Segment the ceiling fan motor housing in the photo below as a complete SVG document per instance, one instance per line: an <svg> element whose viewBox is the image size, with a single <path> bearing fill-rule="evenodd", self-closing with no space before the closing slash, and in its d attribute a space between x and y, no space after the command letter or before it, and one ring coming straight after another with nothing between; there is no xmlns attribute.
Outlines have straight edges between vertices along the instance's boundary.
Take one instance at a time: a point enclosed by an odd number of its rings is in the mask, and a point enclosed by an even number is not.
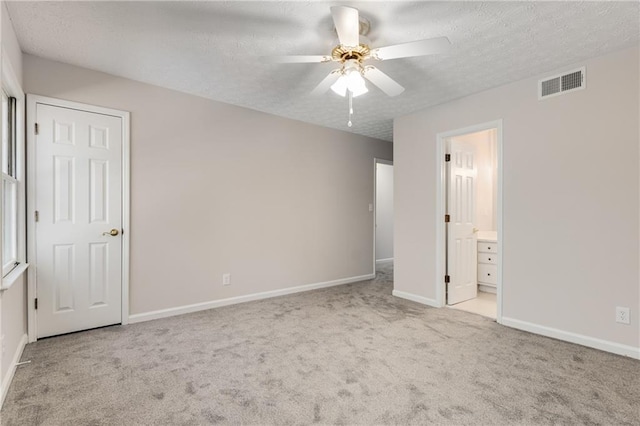
<svg viewBox="0 0 640 426"><path fill-rule="evenodd" d="M357 60L359 63L365 60L369 57L371 52L369 46L362 44L358 45L360 46L352 47L348 47L340 45L336 46L332 51L332 59L336 61L344 62L348 60Z"/></svg>

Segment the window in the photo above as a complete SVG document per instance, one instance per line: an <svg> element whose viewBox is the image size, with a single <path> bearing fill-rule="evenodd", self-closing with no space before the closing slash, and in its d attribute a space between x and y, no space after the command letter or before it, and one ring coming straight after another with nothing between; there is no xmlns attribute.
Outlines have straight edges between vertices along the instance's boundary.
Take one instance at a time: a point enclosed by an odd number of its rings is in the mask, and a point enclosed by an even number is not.
<svg viewBox="0 0 640 426"><path fill-rule="evenodd" d="M2 276L4 277L19 264L18 233L19 226L18 219L18 189L19 185L17 169L17 137L16 98L8 96L3 90L2 95L2 183L3 187L2 196L2 237Z"/></svg>

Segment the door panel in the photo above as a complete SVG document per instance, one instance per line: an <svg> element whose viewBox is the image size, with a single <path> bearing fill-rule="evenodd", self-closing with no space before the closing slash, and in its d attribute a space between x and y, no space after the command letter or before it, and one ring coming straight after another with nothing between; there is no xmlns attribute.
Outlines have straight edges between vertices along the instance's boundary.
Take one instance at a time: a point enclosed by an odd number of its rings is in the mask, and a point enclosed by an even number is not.
<svg viewBox="0 0 640 426"><path fill-rule="evenodd" d="M90 196L90 223L108 224L108 205L109 201L108 182L108 175L109 165L108 161L91 159L90 162L89 188Z"/></svg>
<svg viewBox="0 0 640 426"><path fill-rule="evenodd" d="M451 139L449 148L451 156L449 180L448 201L448 210L450 217L447 233L448 237L448 251L447 258L449 281L447 289L447 304L455 304L476 297L477 293L477 239L474 229L476 214L477 171L476 158L476 147L472 144Z"/></svg>
<svg viewBox="0 0 640 426"><path fill-rule="evenodd" d="M53 244L53 251L53 284L55 293L54 310L55 313L74 310L74 298L73 285L74 281L73 273L75 269L75 255L74 251L75 247L73 244Z"/></svg>
<svg viewBox="0 0 640 426"><path fill-rule="evenodd" d="M37 295L38 299L37 319L38 337L43 337L113 324L121 323L122 277L122 256L121 233L112 237L107 231L122 228L122 119L118 117L37 103L36 115L39 131L35 143L35 208L39 214L36 230Z"/></svg>
<svg viewBox="0 0 640 426"><path fill-rule="evenodd" d="M108 299L108 288L109 280L108 271L109 267L108 252L108 243L90 243L90 290L89 301L91 307L107 305Z"/></svg>
<svg viewBox="0 0 640 426"><path fill-rule="evenodd" d="M54 191L53 196L55 213L54 218L54 223L58 223L69 222L73 223L75 207L74 196L75 192L73 187L74 185L75 163L74 158L55 156L53 157L54 164L53 174L54 184Z"/></svg>

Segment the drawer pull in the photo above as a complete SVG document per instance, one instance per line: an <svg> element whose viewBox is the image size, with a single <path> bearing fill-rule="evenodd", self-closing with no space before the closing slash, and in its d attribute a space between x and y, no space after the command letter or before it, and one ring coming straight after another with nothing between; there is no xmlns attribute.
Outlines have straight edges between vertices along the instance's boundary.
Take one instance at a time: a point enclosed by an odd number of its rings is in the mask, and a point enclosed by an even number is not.
<svg viewBox="0 0 640 426"><path fill-rule="evenodd" d="M489 256L488 260L491 261L492 260Z"/></svg>
<svg viewBox="0 0 640 426"><path fill-rule="evenodd" d="M492 247L488 246L488 250L491 250L491 248Z"/></svg>
<svg viewBox="0 0 640 426"><path fill-rule="evenodd" d="M489 273L487 273L487 276L491 276L491 274Z"/></svg>

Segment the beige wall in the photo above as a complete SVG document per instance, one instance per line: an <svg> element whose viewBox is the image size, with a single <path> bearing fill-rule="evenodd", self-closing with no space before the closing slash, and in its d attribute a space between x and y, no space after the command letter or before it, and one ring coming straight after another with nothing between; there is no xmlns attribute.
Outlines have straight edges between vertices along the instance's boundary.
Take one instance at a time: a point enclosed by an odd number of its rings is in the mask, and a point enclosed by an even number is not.
<svg viewBox="0 0 640 426"><path fill-rule="evenodd" d="M20 345L27 332L26 293L26 274L24 274L7 290L2 292L2 303L1 314L2 334L4 337L4 342L5 352L1 362L1 375L3 383L15 359L17 351L21 349Z"/></svg>
<svg viewBox="0 0 640 426"><path fill-rule="evenodd" d="M438 133L499 119L504 119L503 171L504 259L503 316L527 323L638 348L640 332L639 307L639 82L638 51L636 47L576 64L586 65L587 89L541 101L537 99L537 77L480 93L395 120L394 127L395 203L395 289L435 300L436 236L436 137ZM631 325L615 324L615 306L631 307ZM571 66L558 71L572 70Z"/></svg>
<svg viewBox="0 0 640 426"><path fill-rule="evenodd" d="M267 291L364 275L372 273L373 214L367 210L374 197L373 157L392 159L391 143L298 122L32 56L24 55L24 88L29 93L131 111L131 272L130 311L134 314ZM231 286L222 287L221 275L231 272Z"/></svg>
<svg viewBox="0 0 640 426"><path fill-rule="evenodd" d="M0 291L0 336L2 336L2 352L0 356L0 382L6 387L13 366L13 362L20 353L27 332L26 285L25 273L15 281L9 289ZM2 49L3 66L9 66L20 85L22 81L22 55L10 20L6 9L6 5L3 1L0 7L1 23L0 38ZM7 389L3 388L2 391L5 396Z"/></svg>
<svg viewBox="0 0 640 426"><path fill-rule="evenodd" d="M6 3L3 0L2 5L2 25L1 30L3 55L10 63L15 76L20 84L22 84L22 53L9 15L7 9Z"/></svg>

